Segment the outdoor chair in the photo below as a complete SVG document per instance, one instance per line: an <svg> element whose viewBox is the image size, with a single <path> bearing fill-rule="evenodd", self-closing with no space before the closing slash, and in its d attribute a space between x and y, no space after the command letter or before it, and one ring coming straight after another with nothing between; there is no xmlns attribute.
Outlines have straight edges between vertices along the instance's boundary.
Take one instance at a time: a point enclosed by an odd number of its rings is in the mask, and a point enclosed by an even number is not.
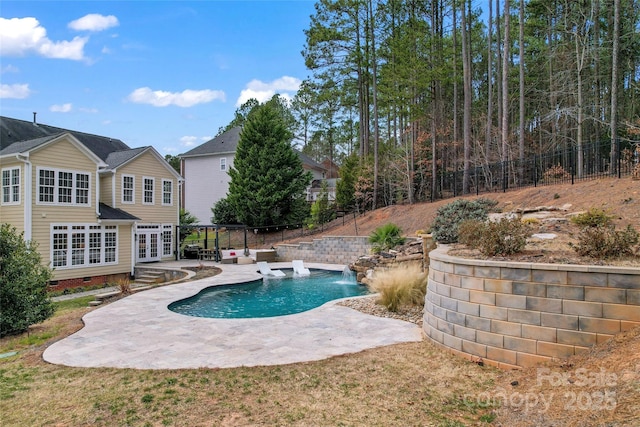
<svg viewBox="0 0 640 427"><path fill-rule="evenodd" d="M303 276L310 275L310 270L307 268L305 268L302 260L293 260L292 262L292 266L294 271L294 275Z"/></svg>
<svg viewBox="0 0 640 427"><path fill-rule="evenodd" d="M269 267L267 262L261 261L257 262L260 272L263 276L269 276L282 277L286 275L285 273L280 270L273 270Z"/></svg>

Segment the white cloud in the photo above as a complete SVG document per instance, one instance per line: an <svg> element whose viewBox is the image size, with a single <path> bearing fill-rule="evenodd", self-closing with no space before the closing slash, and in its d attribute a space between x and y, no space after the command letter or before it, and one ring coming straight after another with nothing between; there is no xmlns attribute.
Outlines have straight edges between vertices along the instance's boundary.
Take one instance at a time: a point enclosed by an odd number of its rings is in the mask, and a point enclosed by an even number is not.
<svg viewBox="0 0 640 427"><path fill-rule="evenodd" d="M268 83L255 79L248 83L245 90L244 88L235 104L237 108L253 97L261 103L265 102L272 98L276 93L280 94L283 98L290 100L300 87L301 80L290 76L285 76Z"/></svg>
<svg viewBox="0 0 640 427"><path fill-rule="evenodd" d="M130 102L142 104L149 104L158 107L163 107L171 105L182 107L190 107L198 104L207 103L216 100L225 101L225 95L223 91L205 90L192 90L188 89L181 92L153 91L148 87L143 87L133 91L127 98Z"/></svg>
<svg viewBox="0 0 640 427"><path fill-rule="evenodd" d="M94 108L90 108L82 107L83 108L79 108L79 111L87 113L92 113L90 114L98 113L98 109Z"/></svg>
<svg viewBox="0 0 640 427"><path fill-rule="evenodd" d="M184 136L180 138L180 142L181 146L187 147L191 147L195 146L197 141L198 141L198 137L194 136Z"/></svg>
<svg viewBox="0 0 640 427"><path fill-rule="evenodd" d="M199 137L195 136L184 136L180 138L180 145L187 148L195 146L208 141L212 139L214 137L210 136L203 136Z"/></svg>
<svg viewBox="0 0 640 427"><path fill-rule="evenodd" d="M88 14L83 17L73 21L68 24L68 27L77 31L101 31L120 25L117 17L110 15L106 16L98 14Z"/></svg>
<svg viewBox="0 0 640 427"><path fill-rule="evenodd" d="M10 19L0 18L0 56L24 56L32 52L45 57L50 58L80 60L84 60L84 47L88 41L88 37L76 37L70 41L63 41L55 42L50 40L46 35L46 29L42 27L37 19L30 17L25 18L14 18Z"/></svg>
<svg viewBox="0 0 640 427"><path fill-rule="evenodd" d="M9 73L15 73L19 72L19 69L16 67L10 64L0 68L0 74Z"/></svg>
<svg viewBox="0 0 640 427"><path fill-rule="evenodd" d="M57 105L53 105L48 109L52 112L59 112L63 113L70 112L72 109L72 104L70 103L64 103L66 104Z"/></svg>
<svg viewBox="0 0 640 427"><path fill-rule="evenodd" d="M28 84L0 84L0 99L24 99L28 97L31 93L31 91Z"/></svg>

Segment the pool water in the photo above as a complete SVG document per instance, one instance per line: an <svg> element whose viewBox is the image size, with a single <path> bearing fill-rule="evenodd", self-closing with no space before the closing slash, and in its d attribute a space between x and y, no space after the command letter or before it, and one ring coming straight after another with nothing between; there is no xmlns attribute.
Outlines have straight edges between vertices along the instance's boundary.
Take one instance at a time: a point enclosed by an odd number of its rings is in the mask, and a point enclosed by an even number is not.
<svg viewBox="0 0 640 427"><path fill-rule="evenodd" d="M371 294L367 287L357 283L353 277L345 275L340 272L321 270L311 270L311 276L292 277L292 270L283 269L287 277L275 278L267 278L242 284L216 286L204 289L195 296L172 303L168 308L177 313L198 317L217 318L251 318L280 316L298 313L312 309L332 300L343 298Z"/></svg>

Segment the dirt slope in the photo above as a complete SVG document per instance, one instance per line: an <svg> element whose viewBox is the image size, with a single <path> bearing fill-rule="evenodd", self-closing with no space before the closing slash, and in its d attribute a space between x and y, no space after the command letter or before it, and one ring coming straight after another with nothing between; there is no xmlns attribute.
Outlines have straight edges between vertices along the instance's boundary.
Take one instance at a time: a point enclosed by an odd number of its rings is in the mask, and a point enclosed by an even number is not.
<svg viewBox="0 0 640 427"><path fill-rule="evenodd" d="M640 426L640 328L635 328L595 347L588 353L565 360L555 361L544 366L514 371L505 371L488 394L493 400L484 403L496 405L494 425L507 426L615 426ZM602 208L616 217L616 227L624 227L629 224L640 230L640 181L633 181L629 178L619 179L607 178L568 185L548 186L480 195L480 197L498 200L498 207L504 212L516 209L543 206L561 207L575 213L593 208ZM435 217L437 209L453 200L449 199L432 203L386 207L356 218L355 225L352 217L343 227L341 218L335 221L335 226L325 231L323 235L368 235L376 228L391 221L402 228L406 235L413 235L418 230L427 230ZM557 383L558 378L563 379L562 384ZM478 196L469 196L472 200Z"/></svg>
<svg viewBox="0 0 640 427"><path fill-rule="evenodd" d="M541 206L567 207L569 212L577 212L587 210L594 207L604 209L617 217L616 225L621 228L629 224L640 230L640 181L634 181L627 177L622 179L610 178L579 182L573 185L569 184L537 187L503 192L487 193L476 196L466 196L471 199L487 198L499 201L498 208L508 211L518 208L530 208ZM342 225L343 219L337 219L321 234L328 235L368 235L379 226L391 222L401 227L406 235L414 235L417 230L427 230L435 217L438 208L451 202L455 199L447 199L431 203L423 203L385 207L355 218L345 218L345 226Z"/></svg>

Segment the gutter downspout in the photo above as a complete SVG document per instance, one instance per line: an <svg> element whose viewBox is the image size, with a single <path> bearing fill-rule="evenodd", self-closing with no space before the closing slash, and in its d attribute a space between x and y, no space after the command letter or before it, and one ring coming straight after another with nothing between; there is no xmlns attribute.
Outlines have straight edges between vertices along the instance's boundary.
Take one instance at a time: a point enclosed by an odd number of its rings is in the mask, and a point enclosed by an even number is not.
<svg viewBox="0 0 640 427"><path fill-rule="evenodd" d="M17 159L25 164L25 171L24 175L25 179L24 190L24 224L23 222L25 240L29 241L32 240L32 204L33 190L32 186L33 182L32 175L32 164L29 159L29 154L23 154L21 153L16 155Z"/></svg>
<svg viewBox="0 0 640 427"><path fill-rule="evenodd" d="M112 180L111 178L112 184L112 197L111 206L115 208L116 206L116 181L115 183L116 177L116 173L113 169L111 172L112 176Z"/></svg>
<svg viewBox="0 0 640 427"><path fill-rule="evenodd" d="M131 277L135 277L135 272L136 258L137 254L136 252L137 244L136 240L137 236L136 234L137 226L137 222L132 223L131 232L131 268L130 275Z"/></svg>

